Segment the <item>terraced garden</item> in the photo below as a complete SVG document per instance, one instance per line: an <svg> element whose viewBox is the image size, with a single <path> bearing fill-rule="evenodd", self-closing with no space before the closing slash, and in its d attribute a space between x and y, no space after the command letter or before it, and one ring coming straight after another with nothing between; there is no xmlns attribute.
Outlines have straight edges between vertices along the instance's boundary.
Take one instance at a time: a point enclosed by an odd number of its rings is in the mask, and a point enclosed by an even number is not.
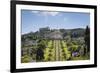
<svg viewBox="0 0 100 73"><path fill-rule="evenodd" d="M27 50L26 50L28 53L26 55L22 56L22 61L23 63L32 62L47 62L51 61L49 62L58 61L62 61L77 60L85 60L89 59L89 55L84 55L84 48L81 44L81 46L78 44L74 42L72 43L70 43L65 40L47 40L49 41L45 40L44 43L45 43L44 47L45 47L43 50L43 41L42 44L39 48L40 50L39 49L39 53L37 56L37 51L38 49L34 46L28 47L30 46L26 47L26 48L29 48ZM29 49L30 48L31 48L33 49ZM24 47L24 51L25 49ZM37 57L38 55L38 59Z"/></svg>
<svg viewBox="0 0 100 73"><path fill-rule="evenodd" d="M67 61L65 60L69 59L70 55L71 55L70 51L68 51L66 44L67 43L63 41L65 40L50 40L48 43L48 47L46 48L44 52L45 52L44 56L44 58L45 56L44 61Z"/></svg>

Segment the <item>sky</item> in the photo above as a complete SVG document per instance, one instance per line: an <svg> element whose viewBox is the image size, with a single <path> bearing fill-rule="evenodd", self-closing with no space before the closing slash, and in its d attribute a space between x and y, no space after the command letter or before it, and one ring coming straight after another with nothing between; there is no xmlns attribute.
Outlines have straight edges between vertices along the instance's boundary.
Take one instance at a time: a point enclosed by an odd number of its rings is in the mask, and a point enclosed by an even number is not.
<svg viewBox="0 0 100 73"><path fill-rule="evenodd" d="M26 10L21 10L21 22L22 34L28 33L31 32L35 32L39 30L39 28L49 27L51 29L69 29L80 28L84 28L88 25L90 24L90 13L71 12L58 12L44 11L40 11Z"/></svg>

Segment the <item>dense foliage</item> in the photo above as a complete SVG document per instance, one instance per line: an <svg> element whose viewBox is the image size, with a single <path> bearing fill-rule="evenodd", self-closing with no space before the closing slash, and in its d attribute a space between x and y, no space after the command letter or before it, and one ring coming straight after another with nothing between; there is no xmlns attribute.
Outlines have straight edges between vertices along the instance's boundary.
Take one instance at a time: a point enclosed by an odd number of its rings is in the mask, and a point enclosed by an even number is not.
<svg viewBox="0 0 100 73"><path fill-rule="evenodd" d="M52 30L48 27L44 28L40 28L40 30L36 32L32 32L25 34L22 35L21 40L22 44L21 48L22 46L21 52L22 56L21 57L21 61L22 63L35 62L40 62L57 61L62 61L79 60L86 60L90 58L90 53L89 55L90 49L90 29L87 25L86 29L81 28L73 29L57 29L59 30L53 29ZM54 38L51 39L52 36L54 36ZM59 37L59 38L56 39L56 38L57 37ZM56 37L55 37L55 34L56 36Z"/></svg>

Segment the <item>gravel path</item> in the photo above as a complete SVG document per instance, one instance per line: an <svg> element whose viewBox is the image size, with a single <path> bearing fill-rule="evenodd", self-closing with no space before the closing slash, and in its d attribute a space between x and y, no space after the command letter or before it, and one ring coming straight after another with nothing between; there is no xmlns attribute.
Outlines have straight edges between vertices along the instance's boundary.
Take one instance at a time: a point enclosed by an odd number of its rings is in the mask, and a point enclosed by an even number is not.
<svg viewBox="0 0 100 73"><path fill-rule="evenodd" d="M60 61L60 51L61 47L60 40L55 40L55 49L56 61Z"/></svg>

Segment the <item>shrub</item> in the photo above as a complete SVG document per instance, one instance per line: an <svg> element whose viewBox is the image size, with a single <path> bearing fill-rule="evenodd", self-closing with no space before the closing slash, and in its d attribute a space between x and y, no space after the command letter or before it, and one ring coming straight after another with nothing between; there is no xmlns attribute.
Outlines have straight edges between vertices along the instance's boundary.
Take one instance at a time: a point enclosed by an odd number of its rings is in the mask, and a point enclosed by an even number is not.
<svg viewBox="0 0 100 73"><path fill-rule="evenodd" d="M22 57L21 60L22 63L27 63L31 61L31 57L27 55L26 55Z"/></svg>

